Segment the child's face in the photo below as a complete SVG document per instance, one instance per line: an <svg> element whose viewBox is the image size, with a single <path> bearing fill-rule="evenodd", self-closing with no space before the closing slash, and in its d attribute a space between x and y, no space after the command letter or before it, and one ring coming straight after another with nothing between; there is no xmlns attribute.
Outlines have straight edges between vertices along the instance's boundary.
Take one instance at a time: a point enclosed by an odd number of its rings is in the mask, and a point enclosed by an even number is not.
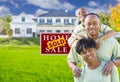
<svg viewBox="0 0 120 82"><path fill-rule="evenodd" d="M84 50L80 53L86 63L90 63L94 62L94 61L96 58L96 49L94 48L88 48L86 49L82 49Z"/></svg>
<svg viewBox="0 0 120 82"><path fill-rule="evenodd" d="M84 17L87 13L88 12L84 9L80 9L82 10L78 10L78 20L82 22L84 21Z"/></svg>

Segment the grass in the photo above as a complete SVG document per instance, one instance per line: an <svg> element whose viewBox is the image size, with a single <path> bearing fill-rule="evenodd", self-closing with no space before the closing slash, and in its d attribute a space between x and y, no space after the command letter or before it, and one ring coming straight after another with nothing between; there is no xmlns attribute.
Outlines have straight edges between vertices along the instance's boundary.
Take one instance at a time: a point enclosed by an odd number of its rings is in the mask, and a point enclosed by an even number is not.
<svg viewBox="0 0 120 82"><path fill-rule="evenodd" d="M0 46L0 82L73 82L72 74L70 69L68 68L66 60L67 55L57 56L46 56L40 55L39 46Z"/></svg>
<svg viewBox="0 0 120 82"><path fill-rule="evenodd" d="M8 39L0 39L0 82L73 82L73 77L70 68L68 67L66 57L67 59L67 55L45 55L45 56L40 54L39 42L39 38L13 38L13 39L9 41ZM119 76L120 74L120 68L118 68L119 72ZM120 39L117 40L120 42ZM28 46L25 46L26 45Z"/></svg>

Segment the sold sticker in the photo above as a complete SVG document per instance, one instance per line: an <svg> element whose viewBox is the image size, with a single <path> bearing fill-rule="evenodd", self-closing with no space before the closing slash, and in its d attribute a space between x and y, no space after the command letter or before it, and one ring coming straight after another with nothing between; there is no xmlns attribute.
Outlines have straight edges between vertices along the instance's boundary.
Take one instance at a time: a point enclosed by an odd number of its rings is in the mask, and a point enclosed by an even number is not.
<svg viewBox="0 0 120 82"><path fill-rule="evenodd" d="M52 41L48 41L47 43L48 49L53 49L60 46L65 46L66 42L65 38L60 38Z"/></svg>

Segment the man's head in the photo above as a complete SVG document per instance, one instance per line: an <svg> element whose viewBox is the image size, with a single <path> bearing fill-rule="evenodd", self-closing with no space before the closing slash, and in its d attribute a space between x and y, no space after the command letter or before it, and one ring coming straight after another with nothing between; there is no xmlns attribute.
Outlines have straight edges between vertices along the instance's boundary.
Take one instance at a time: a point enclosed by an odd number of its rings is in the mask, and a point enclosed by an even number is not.
<svg viewBox="0 0 120 82"><path fill-rule="evenodd" d="M91 63L94 62L95 59L97 59L96 54L96 43L93 39L81 38L83 39L79 39L77 43L75 48L76 52L82 56L85 62L86 61L87 63Z"/></svg>
<svg viewBox="0 0 120 82"><path fill-rule="evenodd" d="M86 9L84 8L79 8L78 10L77 8L76 14L78 18L78 20L82 22L82 24L84 20L84 16L88 13Z"/></svg>
<svg viewBox="0 0 120 82"><path fill-rule="evenodd" d="M91 39L96 39L98 36L100 28L100 23L99 16L97 14L93 13L90 13L86 15L84 19L84 23L86 31L87 31L88 37L93 38Z"/></svg>

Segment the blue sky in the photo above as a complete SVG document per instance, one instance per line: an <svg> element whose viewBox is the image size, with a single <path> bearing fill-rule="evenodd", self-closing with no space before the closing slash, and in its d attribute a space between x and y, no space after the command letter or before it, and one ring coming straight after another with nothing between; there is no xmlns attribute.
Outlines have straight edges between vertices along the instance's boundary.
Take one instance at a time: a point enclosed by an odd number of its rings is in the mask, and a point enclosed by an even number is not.
<svg viewBox="0 0 120 82"><path fill-rule="evenodd" d="M73 13L75 13L75 10L80 7L85 7L88 11L93 12L109 12L109 5L115 6L119 1L120 3L120 0L0 0L0 16L4 16L9 14L16 15L20 14L21 12L25 12L27 14L31 14L37 16L41 14L47 13L48 12L52 10L68 10L68 12Z"/></svg>

